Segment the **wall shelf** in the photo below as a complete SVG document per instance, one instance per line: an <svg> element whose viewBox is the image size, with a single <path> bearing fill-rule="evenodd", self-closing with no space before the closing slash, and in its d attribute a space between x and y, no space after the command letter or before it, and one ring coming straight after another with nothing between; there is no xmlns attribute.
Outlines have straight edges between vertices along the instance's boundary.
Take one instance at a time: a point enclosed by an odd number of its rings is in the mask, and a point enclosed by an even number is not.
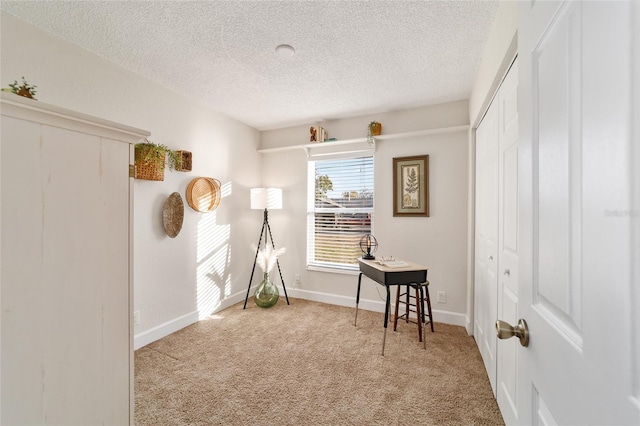
<svg viewBox="0 0 640 426"><path fill-rule="evenodd" d="M443 128L439 128L400 133L379 135L374 137L376 142L386 140L401 139L419 136L453 133L462 131L466 131L469 129L469 125L462 125L458 126L455 126ZM335 146L355 144L367 142L367 137L362 138L339 140L335 141L316 143L312 143L270 148L258 149L257 152L262 153L273 153L297 149L304 149L308 153L309 149L321 147Z"/></svg>

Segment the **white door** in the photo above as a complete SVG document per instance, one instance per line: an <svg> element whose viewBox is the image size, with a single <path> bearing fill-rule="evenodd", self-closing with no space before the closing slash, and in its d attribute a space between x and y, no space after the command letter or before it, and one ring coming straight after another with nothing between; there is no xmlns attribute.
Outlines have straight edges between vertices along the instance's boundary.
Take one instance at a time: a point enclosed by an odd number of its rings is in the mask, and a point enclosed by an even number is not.
<svg viewBox="0 0 640 426"><path fill-rule="evenodd" d="M498 161L499 178L498 197L498 228L497 316L491 319L493 327L497 318L513 323L517 322L518 304L518 189L518 110L517 105L518 95L518 67L515 61L503 82L494 103L499 105L498 134L499 138ZM513 424L517 419L516 395L517 369L517 341L514 339L498 343L496 349L496 398L506 423ZM492 326L492 331L495 338L495 331Z"/></svg>
<svg viewBox="0 0 640 426"><path fill-rule="evenodd" d="M537 2L521 2L519 10L519 180L520 224L518 317L527 321L530 337L529 347L518 346L517 416L520 424L640 424L640 385L639 320L640 294L638 270L638 174L639 126L632 118L638 107L638 49L640 21L637 2Z"/></svg>
<svg viewBox="0 0 640 426"><path fill-rule="evenodd" d="M476 132L476 237L475 274L474 333L475 339L484 362L494 395L496 391L496 340L494 325L497 315L497 261L498 217L497 211L498 205L498 109L496 105L492 103Z"/></svg>

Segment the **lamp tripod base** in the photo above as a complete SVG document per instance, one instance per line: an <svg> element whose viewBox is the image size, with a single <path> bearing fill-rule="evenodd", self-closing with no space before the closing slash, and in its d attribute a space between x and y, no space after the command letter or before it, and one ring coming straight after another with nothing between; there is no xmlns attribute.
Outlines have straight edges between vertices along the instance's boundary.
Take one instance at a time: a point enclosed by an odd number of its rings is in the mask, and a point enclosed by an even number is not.
<svg viewBox="0 0 640 426"><path fill-rule="evenodd" d="M275 251L275 245L268 220L268 211L265 207L264 216L262 228L258 244L256 251L256 255L254 259L254 263L245 299L243 309L246 309L247 301L249 297L251 287L256 266L256 262L262 241L263 234L265 237L265 248L268 243L268 239L270 238L272 247ZM276 262L278 269L284 292L287 305L290 305L287 292L285 284L282 275L282 273L278 259L276 259Z"/></svg>

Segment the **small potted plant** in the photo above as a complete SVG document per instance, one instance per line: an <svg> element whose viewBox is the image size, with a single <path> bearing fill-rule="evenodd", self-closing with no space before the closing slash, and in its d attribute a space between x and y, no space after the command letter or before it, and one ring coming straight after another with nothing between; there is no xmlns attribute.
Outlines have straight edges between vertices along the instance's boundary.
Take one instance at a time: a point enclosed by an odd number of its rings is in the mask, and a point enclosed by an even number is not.
<svg viewBox="0 0 640 426"><path fill-rule="evenodd" d="M171 170L175 169L180 160L177 152L170 149L165 145L153 143L148 138L143 141L135 145L135 160L136 170L135 177L139 179L160 181L164 181L164 174L165 164Z"/></svg>
<svg viewBox="0 0 640 426"><path fill-rule="evenodd" d="M380 123L376 121L373 121L369 123L368 127L367 140L369 144L373 144L374 140L373 141L373 136L377 136L381 134L381 123Z"/></svg>
<svg viewBox="0 0 640 426"><path fill-rule="evenodd" d="M29 84L23 75L21 85L19 85L18 81L13 81L15 83L9 84L9 88L3 88L2 91L10 92L21 96L36 100L35 96L36 92L36 88L37 86Z"/></svg>

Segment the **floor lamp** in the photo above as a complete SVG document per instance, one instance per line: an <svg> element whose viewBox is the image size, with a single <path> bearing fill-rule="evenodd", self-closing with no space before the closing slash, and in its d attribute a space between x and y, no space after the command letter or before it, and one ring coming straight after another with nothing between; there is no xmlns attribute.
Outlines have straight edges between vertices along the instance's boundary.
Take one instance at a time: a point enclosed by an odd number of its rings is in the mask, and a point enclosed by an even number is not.
<svg viewBox="0 0 640 426"><path fill-rule="evenodd" d="M275 251L275 245L268 220L268 209L282 209L282 189L278 188L253 188L251 191L251 209L255 209L264 210L263 222L255 257L253 267L245 300L243 309L245 309L249 295L256 266L256 262L264 234L264 243L266 248L270 237L272 247ZM276 261L287 303L289 306L289 301L279 262L276 258Z"/></svg>

